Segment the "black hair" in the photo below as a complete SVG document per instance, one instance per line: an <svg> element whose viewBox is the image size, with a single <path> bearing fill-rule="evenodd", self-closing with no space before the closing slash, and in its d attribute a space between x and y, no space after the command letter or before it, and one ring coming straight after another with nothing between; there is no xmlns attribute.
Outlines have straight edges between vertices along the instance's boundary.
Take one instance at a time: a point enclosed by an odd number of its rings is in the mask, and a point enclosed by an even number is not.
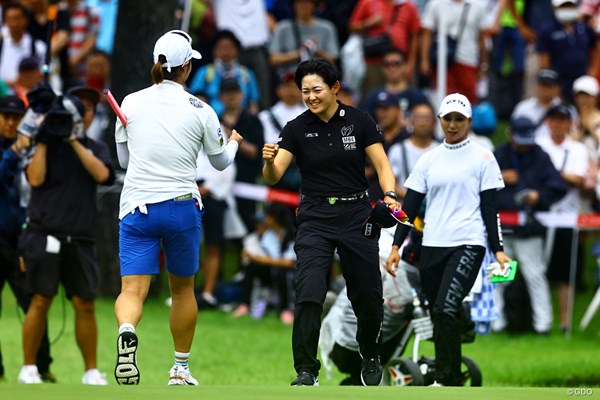
<svg viewBox="0 0 600 400"><path fill-rule="evenodd" d="M224 29L226 30L221 30L216 33L213 38L212 42L212 46L214 49L214 47L220 40L224 39L228 39L232 41L234 43L238 50L241 50L242 46L240 41L232 31L228 30Z"/></svg>
<svg viewBox="0 0 600 400"><path fill-rule="evenodd" d="M14 1L10 1L9 3L5 4L3 8L2 9L2 16L3 16L2 20L5 21L7 13L10 9L19 9L22 13L25 18L29 20L29 15L28 10L22 3Z"/></svg>
<svg viewBox="0 0 600 400"><path fill-rule="evenodd" d="M392 47L384 53L383 56L384 57L390 54L397 54L401 56L403 62L405 62L407 61L407 57L405 52L396 47Z"/></svg>
<svg viewBox="0 0 600 400"><path fill-rule="evenodd" d="M431 112L434 117L436 116L436 112L435 109L431 103L427 101L420 101L411 105L411 110L413 110L418 106L424 106L428 108Z"/></svg>
<svg viewBox="0 0 600 400"><path fill-rule="evenodd" d="M333 87L336 82L340 81L340 74L338 69L334 64L327 60L321 58L317 58L301 62L296 69L295 78L295 82L298 88L302 90L302 80L305 76L314 74L320 76L329 87Z"/></svg>

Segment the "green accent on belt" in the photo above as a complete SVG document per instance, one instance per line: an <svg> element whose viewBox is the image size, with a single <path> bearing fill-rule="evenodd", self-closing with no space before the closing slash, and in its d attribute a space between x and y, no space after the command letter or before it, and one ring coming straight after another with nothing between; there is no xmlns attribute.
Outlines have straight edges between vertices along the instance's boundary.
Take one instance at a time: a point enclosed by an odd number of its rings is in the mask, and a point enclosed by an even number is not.
<svg viewBox="0 0 600 400"><path fill-rule="evenodd" d="M330 205L334 205L336 203L337 199L336 197L330 197L329 196L328 201Z"/></svg>
<svg viewBox="0 0 600 400"><path fill-rule="evenodd" d="M191 193L187 193L189 194L182 195L174 198L174 201L181 201L190 200L194 197L193 196Z"/></svg>

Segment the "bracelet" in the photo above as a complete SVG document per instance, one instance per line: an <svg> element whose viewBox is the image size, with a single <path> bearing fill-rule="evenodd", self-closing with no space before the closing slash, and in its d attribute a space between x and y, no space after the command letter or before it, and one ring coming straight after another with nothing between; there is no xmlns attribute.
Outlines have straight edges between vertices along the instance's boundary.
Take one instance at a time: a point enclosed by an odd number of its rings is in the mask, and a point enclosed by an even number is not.
<svg viewBox="0 0 600 400"><path fill-rule="evenodd" d="M396 195L395 191L389 191L384 193L384 197L390 197L397 201L397 193Z"/></svg>

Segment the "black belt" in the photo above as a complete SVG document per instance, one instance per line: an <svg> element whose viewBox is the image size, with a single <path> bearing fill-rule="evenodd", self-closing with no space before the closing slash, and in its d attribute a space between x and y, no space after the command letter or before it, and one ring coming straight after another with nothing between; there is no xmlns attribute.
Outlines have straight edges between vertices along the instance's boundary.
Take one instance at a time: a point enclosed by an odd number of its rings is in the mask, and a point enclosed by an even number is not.
<svg viewBox="0 0 600 400"><path fill-rule="evenodd" d="M328 202L331 206L339 202L344 204L353 203L357 202L366 198L368 198L368 191L364 191L359 193L353 194L326 197L310 196L302 194L301 197L302 200L306 200L318 202Z"/></svg>

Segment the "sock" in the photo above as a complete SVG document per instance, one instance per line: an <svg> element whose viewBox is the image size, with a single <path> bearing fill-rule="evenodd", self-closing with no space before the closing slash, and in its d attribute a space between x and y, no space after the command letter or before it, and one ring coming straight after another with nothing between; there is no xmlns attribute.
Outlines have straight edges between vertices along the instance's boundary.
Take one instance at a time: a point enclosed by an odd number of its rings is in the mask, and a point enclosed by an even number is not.
<svg viewBox="0 0 600 400"><path fill-rule="evenodd" d="M188 369L188 362L190 355L189 351L188 353L179 352L175 351L175 364L180 366L184 368L184 369Z"/></svg>
<svg viewBox="0 0 600 400"><path fill-rule="evenodd" d="M121 334L127 331L136 333L135 332L135 327L130 323L124 323L119 326L119 334Z"/></svg>

